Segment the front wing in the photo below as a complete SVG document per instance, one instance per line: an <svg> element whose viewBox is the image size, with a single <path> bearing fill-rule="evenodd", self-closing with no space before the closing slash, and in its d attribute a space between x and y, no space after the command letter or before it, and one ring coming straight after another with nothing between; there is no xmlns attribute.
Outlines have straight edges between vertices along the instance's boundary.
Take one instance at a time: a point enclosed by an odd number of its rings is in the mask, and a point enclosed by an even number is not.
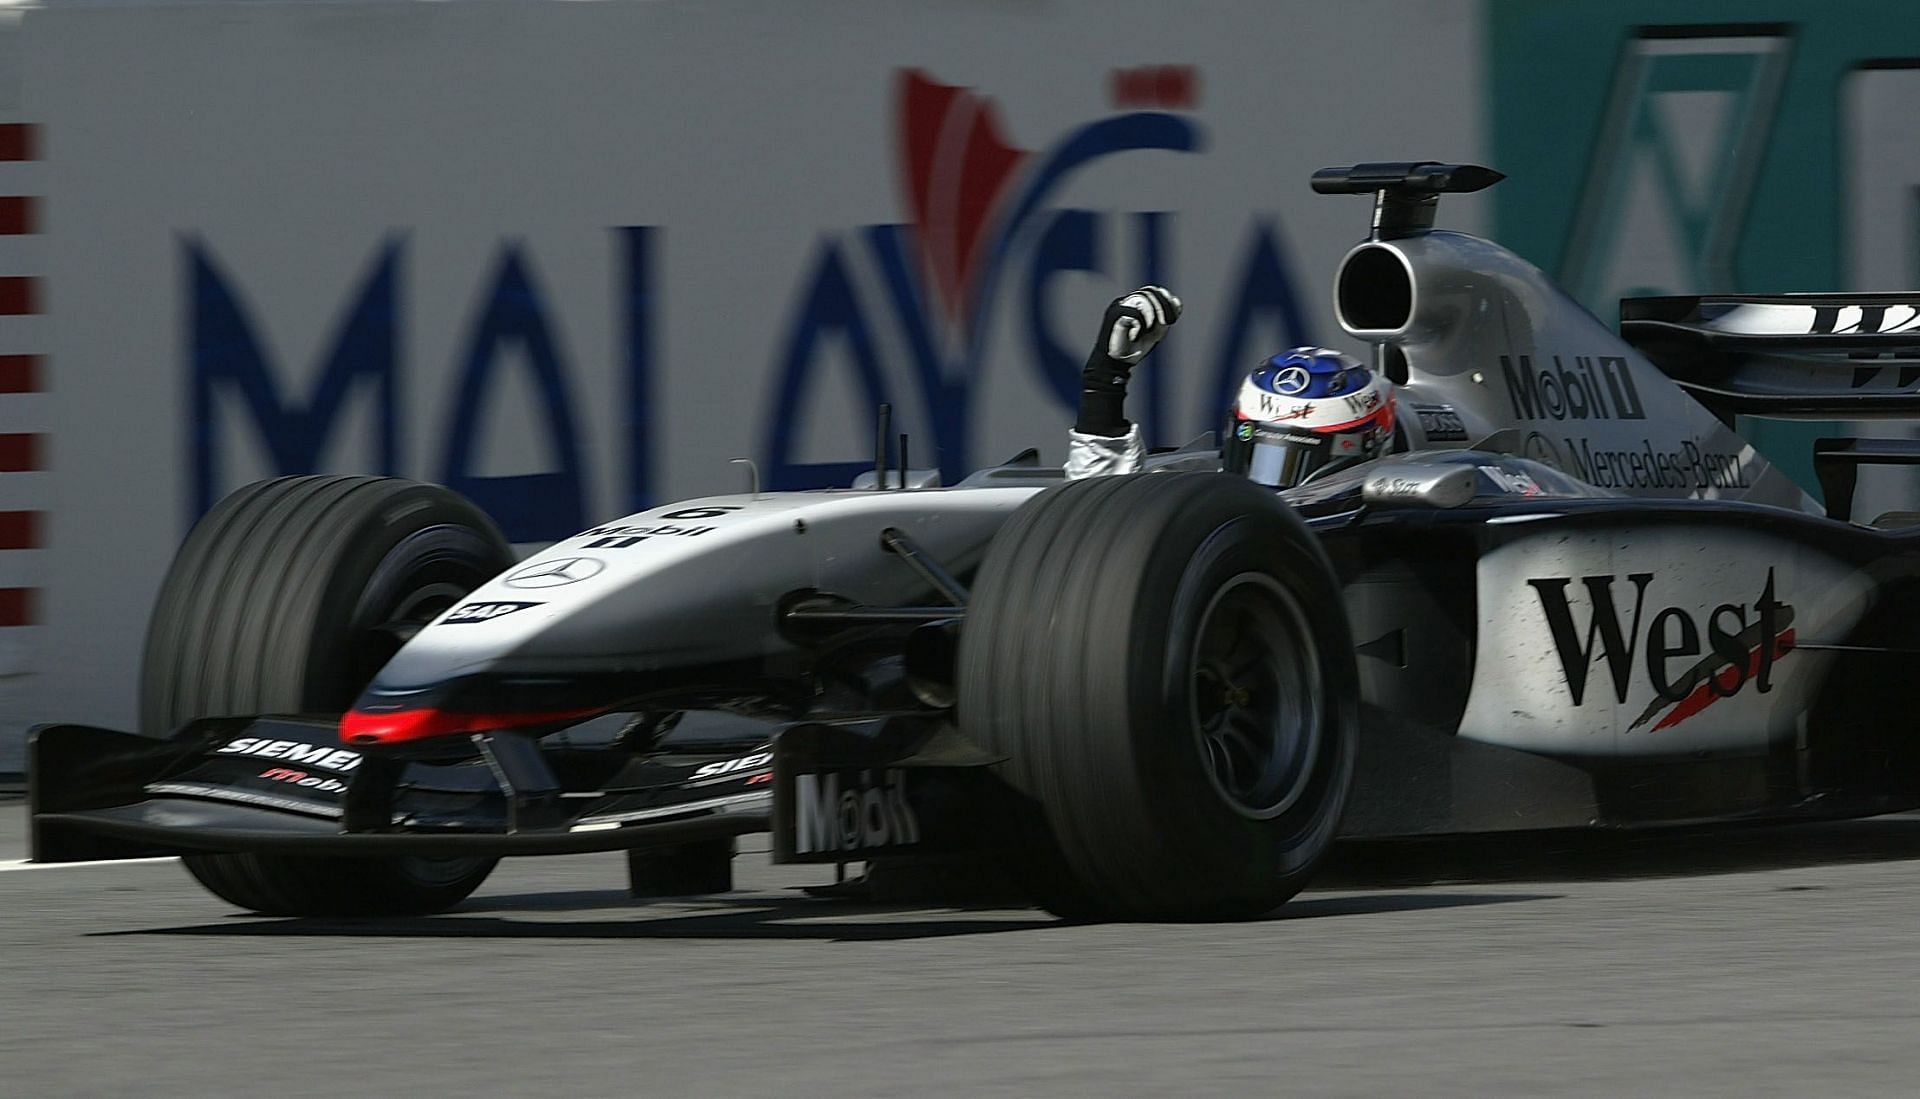
<svg viewBox="0 0 1920 1099"><path fill-rule="evenodd" d="M584 750L515 733L482 733L426 759L374 755L344 745L331 718L273 717L198 720L167 741L85 726L46 726L35 730L29 745L29 806L34 860L56 862L171 854L237 852L332 856L501 856L673 848L771 830L777 859L795 862L846 862L885 855L960 851L976 845L982 800L992 796L985 757L943 723L901 718L833 725L803 724L782 727L766 743L706 745L636 757L610 749Z"/></svg>

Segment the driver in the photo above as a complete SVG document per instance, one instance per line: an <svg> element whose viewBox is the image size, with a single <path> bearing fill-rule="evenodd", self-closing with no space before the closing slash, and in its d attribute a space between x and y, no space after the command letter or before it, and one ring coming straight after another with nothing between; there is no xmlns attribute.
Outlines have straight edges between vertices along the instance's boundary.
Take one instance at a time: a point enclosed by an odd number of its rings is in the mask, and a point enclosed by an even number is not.
<svg viewBox="0 0 1920 1099"><path fill-rule="evenodd" d="M1313 477L1380 455L1390 446L1396 421L1393 385L1348 355L1331 349L1304 346L1273 356L1246 376L1232 406L1222 455L1224 468L1274 488L1293 487ZM1144 286L1109 303L1099 335L1083 370L1080 411L1070 435L1065 473L1069 479L1142 470L1145 453L1138 426L1124 418L1123 406L1131 371L1160 340L1181 314L1181 301L1162 287Z"/></svg>
<svg viewBox="0 0 1920 1099"><path fill-rule="evenodd" d="M1182 312L1181 301L1165 288L1149 285L1113 300L1105 310L1099 335L1082 371L1079 413L1071 434L1065 472L1068 479L1136 472L1143 468L1145 452L1138 425L1125 419L1123 408L1131 371L1160 340Z"/></svg>
<svg viewBox="0 0 1920 1099"><path fill-rule="evenodd" d="M1395 423L1394 387L1350 356L1328 348L1301 347L1273 356L1244 379L1233 406L1222 451L1224 468L1271 487L1286 488L1384 453L1392 440Z"/></svg>

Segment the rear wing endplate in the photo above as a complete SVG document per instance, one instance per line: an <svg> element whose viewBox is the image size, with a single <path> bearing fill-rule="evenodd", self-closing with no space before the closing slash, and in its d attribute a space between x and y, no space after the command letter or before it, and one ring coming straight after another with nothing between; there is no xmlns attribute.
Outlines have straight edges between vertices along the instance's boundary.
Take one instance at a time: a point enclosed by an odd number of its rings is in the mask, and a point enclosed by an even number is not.
<svg viewBox="0 0 1920 1099"><path fill-rule="evenodd" d="M1753 296L1718 295L1629 298L1621 301L1621 335L1692 396L1717 413L1813 419L1920 418L1920 293L1904 294L1792 294Z"/></svg>

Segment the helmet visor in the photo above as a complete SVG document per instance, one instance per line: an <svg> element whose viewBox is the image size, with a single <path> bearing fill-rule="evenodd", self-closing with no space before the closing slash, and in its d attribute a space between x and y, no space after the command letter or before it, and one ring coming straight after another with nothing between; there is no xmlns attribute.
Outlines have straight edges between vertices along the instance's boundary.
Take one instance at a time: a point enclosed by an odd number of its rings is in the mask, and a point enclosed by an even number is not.
<svg viewBox="0 0 1920 1099"><path fill-rule="evenodd" d="M1251 421L1240 421L1232 425L1222 452L1226 471L1241 474L1258 483L1275 488L1288 488L1300 484L1329 464L1334 448L1330 437L1287 431Z"/></svg>

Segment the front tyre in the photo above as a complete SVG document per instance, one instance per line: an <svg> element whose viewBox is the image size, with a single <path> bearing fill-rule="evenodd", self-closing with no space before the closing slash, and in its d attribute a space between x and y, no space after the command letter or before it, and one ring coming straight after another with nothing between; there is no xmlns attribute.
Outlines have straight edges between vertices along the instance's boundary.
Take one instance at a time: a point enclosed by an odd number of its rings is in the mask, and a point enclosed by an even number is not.
<svg viewBox="0 0 1920 1099"><path fill-rule="evenodd" d="M449 489L390 478L306 475L259 482L236 490L196 524L166 575L146 640L141 689L142 724L148 735L166 735L196 717L343 711L411 633L513 562L511 549L485 514ZM249 854L187 855L188 871L214 894L240 907L271 915L355 916L427 914L456 905L484 881L497 859L397 857L323 858Z"/></svg>
<svg viewBox="0 0 1920 1099"><path fill-rule="evenodd" d="M1027 502L998 534L979 572L961 642L956 681L962 730L1008 760L999 770L1016 803L1000 820L1007 855L1017 877L1051 911L1070 918L1189 919L1245 918L1270 911L1300 890L1334 837L1350 786L1357 743L1357 674L1339 585L1313 534L1273 492L1228 474L1180 473L1097 478L1070 483Z"/></svg>

